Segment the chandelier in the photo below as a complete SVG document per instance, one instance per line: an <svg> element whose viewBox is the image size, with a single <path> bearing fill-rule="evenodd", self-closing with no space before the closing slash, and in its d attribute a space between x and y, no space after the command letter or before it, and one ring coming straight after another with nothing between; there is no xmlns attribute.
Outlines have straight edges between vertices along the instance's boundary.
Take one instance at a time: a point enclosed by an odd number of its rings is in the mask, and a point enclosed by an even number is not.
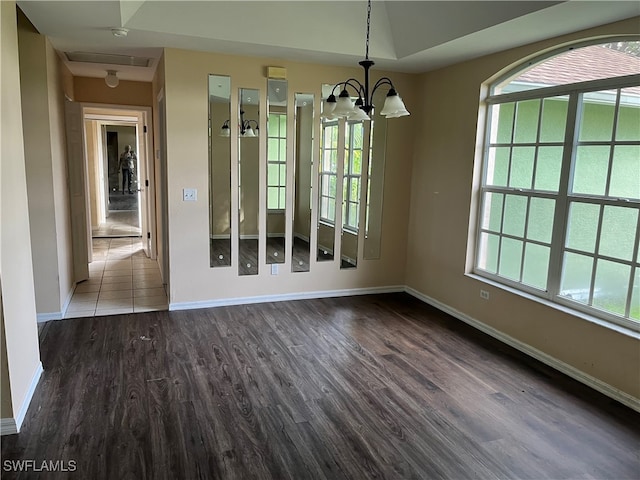
<svg viewBox="0 0 640 480"><path fill-rule="evenodd" d="M245 111L240 107L240 113L239 136L242 137L259 137L259 125L257 120L249 119L244 118ZM223 124L220 131L220 136L225 137L230 137L230 131L229 118ZM242 104L242 94L241 92L240 101L241 106ZM255 128L251 126L255 124Z"/></svg>
<svg viewBox="0 0 640 480"><path fill-rule="evenodd" d="M336 118L347 117L352 120L371 120L370 116L374 108L373 101L373 96L376 90L383 85L388 85L389 89L382 109L379 114L387 118L393 118L410 115L388 76L379 79L374 85L370 93L369 69L375 64L369 57L370 18L371 14L371 0L368 0L367 13L366 48L365 59L359 62L365 71L364 85L356 79L351 78L334 86L330 95L323 103L323 116L330 118ZM346 87L353 89L358 97L354 104ZM335 92L339 86L343 89L336 100Z"/></svg>

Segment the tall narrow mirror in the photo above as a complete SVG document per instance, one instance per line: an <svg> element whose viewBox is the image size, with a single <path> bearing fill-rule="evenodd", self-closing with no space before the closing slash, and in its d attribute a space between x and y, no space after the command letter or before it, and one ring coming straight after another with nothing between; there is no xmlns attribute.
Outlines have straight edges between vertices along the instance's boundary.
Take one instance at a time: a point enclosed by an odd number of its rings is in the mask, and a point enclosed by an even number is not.
<svg viewBox="0 0 640 480"><path fill-rule="evenodd" d="M369 122L362 120L352 121L347 119L345 133L344 169L343 184L342 214L341 257L341 269L357 267L358 241L360 226L360 218L362 175L365 153L369 142L365 140L365 132L369 131Z"/></svg>
<svg viewBox="0 0 640 480"><path fill-rule="evenodd" d="M313 159L314 94L295 93L295 106L294 181L293 227L292 252L292 272L309 272L310 251L312 191Z"/></svg>
<svg viewBox="0 0 640 480"><path fill-rule="evenodd" d="M319 204L317 234L317 243L318 247L317 256L317 261L328 261L334 259L335 229L338 159L339 121L321 112L320 139L319 184ZM326 99L334 85L322 85L322 97Z"/></svg>
<svg viewBox="0 0 640 480"><path fill-rule="evenodd" d="M230 110L230 76L209 75L208 99L209 103L209 211L210 223L209 227L210 241L210 267L231 266L231 162L229 126Z"/></svg>
<svg viewBox="0 0 640 480"><path fill-rule="evenodd" d="M267 122L267 231L266 264L285 263L286 198L287 134L287 81L269 78L267 88L268 117Z"/></svg>
<svg viewBox="0 0 640 480"><path fill-rule="evenodd" d="M367 190L366 195L365 230L363 258L368 259L380 259L383 197L385 167L387 121L384 116L379 115L380 107L374 110L374 116L371 124ZM374 97L374 105L383 105L385 100L385 93L378 91Z"/></svg>
<svg viewBox="0 0 640 480"><path fill-rule="evenodd" d="M259 91L252 89L239 89L239 116L240 120L238 140L238 174L239 196L239 275L258 275L259 206L259 144L258 140L259 110Z"/></svg>

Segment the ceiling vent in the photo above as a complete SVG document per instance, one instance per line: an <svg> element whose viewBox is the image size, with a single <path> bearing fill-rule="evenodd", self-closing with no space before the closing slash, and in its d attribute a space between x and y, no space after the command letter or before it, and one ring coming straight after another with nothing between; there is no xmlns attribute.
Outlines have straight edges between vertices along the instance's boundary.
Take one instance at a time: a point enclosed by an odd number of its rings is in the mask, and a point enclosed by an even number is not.
<svg viewBox="0 0 640 480"><path fill-rule="evenodd" d="M153 59L145 57L137 57L125 55L81 52L65 52L66 58L71 62L93 63L114 65L144 67L149 67Z"/></svg>

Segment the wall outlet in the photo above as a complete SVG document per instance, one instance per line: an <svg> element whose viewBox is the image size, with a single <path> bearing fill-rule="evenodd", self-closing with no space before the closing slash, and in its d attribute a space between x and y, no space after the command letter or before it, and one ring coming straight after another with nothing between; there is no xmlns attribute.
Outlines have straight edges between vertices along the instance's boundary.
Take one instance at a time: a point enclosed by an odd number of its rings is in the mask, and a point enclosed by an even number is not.
<svg viewBox="0 0 640 480"><path fill-rule="evenodd" d="M190 188L186 188L184 189L183 190L183 201L196 201L197 199L197 189Z"/></svg>
<svg viewBox="0 0 640 480"><path fill-rule="evenodd" d="M278 269L278 264L271 264L271 275L278 275L279 267Z"/></svg>
<svg viewBox="0 0 640 480"><path fill-rule="evenodd" d="M482 299L489 300L490 296L488 291L484 290L480 290L480 296Z"/></svg>

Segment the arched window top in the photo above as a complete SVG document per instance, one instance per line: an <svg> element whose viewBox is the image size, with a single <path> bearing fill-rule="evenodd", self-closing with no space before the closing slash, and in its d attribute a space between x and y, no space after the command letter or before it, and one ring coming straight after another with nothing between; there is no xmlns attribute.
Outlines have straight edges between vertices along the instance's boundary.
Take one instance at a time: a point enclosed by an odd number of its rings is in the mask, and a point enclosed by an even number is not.
<svg viewBox="0 0 640 480"><path fill-rule="evenodd" d="M516 72L502 78L492 85L492 94L496 95L588 81L640 74L640 41L625 41L592 45L576 48L572 47L568 50L537 62L533 62L530 67Z"/></svg>

